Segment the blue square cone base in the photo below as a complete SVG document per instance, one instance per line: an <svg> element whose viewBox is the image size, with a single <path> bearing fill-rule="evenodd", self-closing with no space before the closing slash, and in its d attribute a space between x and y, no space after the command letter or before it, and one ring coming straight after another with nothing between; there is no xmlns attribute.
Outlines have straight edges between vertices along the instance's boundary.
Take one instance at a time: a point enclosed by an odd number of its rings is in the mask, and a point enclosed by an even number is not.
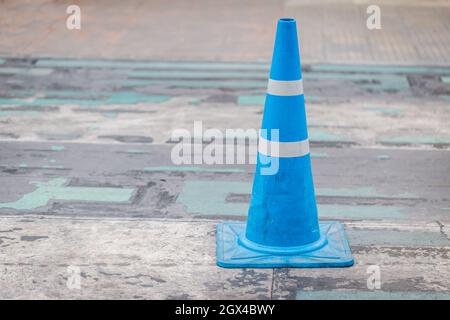
<svg viewBox="0 0 450 320"><path fill-rule="evenodd" d="M314 249L293 253L283 254L251 249L243 245L241 239L245 238L246 223L230 221L217 224L216 243L217 265L226 268L279 268L283 267L304 268L348 267L353 265L354 261L342 224L338 222L330 221L323 221L319 223L321 238L325 244Z"/></svg>

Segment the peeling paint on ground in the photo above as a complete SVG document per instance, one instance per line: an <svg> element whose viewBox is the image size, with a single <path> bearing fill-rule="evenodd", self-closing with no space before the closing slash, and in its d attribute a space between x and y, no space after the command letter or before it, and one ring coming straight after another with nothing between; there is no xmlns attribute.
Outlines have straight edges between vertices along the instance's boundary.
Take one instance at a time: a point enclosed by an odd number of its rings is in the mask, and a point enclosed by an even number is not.
<svg viewBox="0 0 450 320"><path fill-rule="evenodd" d="M13 202L5 203L0 203L0 208L10 208L18 210L29 210L39 208L47 205L50 200L81 201L110 202L125 202L129 201L134 190L129 188L112 188L104 187L100 188L88 187L76 187L64 186L67 182L67 180L62 178L57 178L46 182L31 182L38 187L36 190L23 196L19 199Z"/></svg>

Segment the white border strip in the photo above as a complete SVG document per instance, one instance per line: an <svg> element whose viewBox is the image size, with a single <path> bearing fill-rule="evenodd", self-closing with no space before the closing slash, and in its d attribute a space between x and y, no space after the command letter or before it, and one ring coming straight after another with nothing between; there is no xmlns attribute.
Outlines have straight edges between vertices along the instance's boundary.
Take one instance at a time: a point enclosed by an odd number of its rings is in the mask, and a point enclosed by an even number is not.
<svg viewBox="0 0 450 320"><path fill-rule="evenodd" d="M259 138L258 151L262 154L268 156L284 158L301 157L309 154L310 152L308 139L303 140L294 142L286 142L270 141L260 136Z"/></svg>
<svg viewBox="0 0 450 320"><path fill-rule="evenodd" d="M272 95L281 96L291 96L302 95L303 93L303 86L302 79L298 80L290 81L281 81L277 80L269 79L268 84L267 93Z"/></svg>

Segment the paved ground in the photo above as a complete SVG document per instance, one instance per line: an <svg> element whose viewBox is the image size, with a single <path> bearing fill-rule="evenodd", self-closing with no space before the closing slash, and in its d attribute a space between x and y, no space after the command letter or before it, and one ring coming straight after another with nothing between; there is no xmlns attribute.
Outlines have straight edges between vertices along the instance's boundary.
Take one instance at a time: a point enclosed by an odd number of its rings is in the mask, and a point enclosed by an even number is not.
<svg viewBox="0 0 450 320"><path fill-rule="evenodd" d="M301 36L301 49L303 62L366 63L380 63L441 65L448 63L450 55L450 35L448 31L450 4L449 0L380 0L376 1L366 0L231 0L213 4L207 0L184 1L172 0L168 6L165 0L130 0L125 2L120 0L86 1L74 0L56 1L47 0L21 1L5 0L0 3L0 54L11 54L23 56L146 59L166 60L247 61L270 60L273 47L274 28L279 17L290 16L298 19ZM69 4L77 4L81 7L82 18L81 31L68 31L65 26L67 16L66 9ZM381 10L381 30L371 31L366 28L367 6L377 3Z"/></svg>
<svg viewBox="0 0 450 320"><path fill-rule="evenodd" d="M274 24L264 25L264 20L274 21L274 12L308 15L303 10L326 12L333 9L364 13L365 4L331 1L319 3L292 1L280 5L242 6L239 11L225 5L220 12L230 19L211 24L205 33L200 32L199 17L208 22L211 6L197 4L187 8L178 3L170 10L156 3L122 7L117 11L118 4L101 7L104 20L90 19L99 35L121 29L124 34L111 38L82 33L69 40L56 25L61 17L52 22L29 19L35 5L4 1L0 22L2 34L0 68L0 298L275 298L307 299L328 298L404 298L450 299L450 104L449 32L436 26L444 26L450 11L447 2L435 2L435 7L419 2L384 4L387 17L403 12L405 19L392 30L370 40L380 45L389 34L414 47L414 53L376 49L371 57L365 43L353 48L349 42L364 38L356 31L342 43L321 42L331 50L320 48L310 38L313 31L322 34L353 29L358 20L334 17L339 28L323 26L310 17L301 29L304 58L303 69L314 174L320 218L343 221L357 264L345 269L223 269L215 266L215 224L221 219L245 220L253 171L253 165L203 165L175 166L170 159L174 128L193 130L193 122L201 120L204 128L259 128L269 65L264 60L270 58ZM184 36L169 42L148 26L177 17L184 20ZM368 290L368 266L380 266L381 290ZM39 6L50 18L65 6L44 1ZM151 46L136 40L144 28L157 45ZM214 41L193 46L191 40L207 34ZM237 29L218 39L212 36L232 24ZM418 24L406 33L418 35L416 40L402 36L411 20ZM228 60L233 62L169 62L169 60ZM118 12L127 18L135 28L124 28ZM176 27L166 22L167 34L175 34ZM357 63L390 61L389 66ZM429 50L417 44L428 42ZM388 43L384 48L398 48ZM436 30L432 37L425 33ZM82 2L81 7L94 5ZM12 18L19 9L22 14Z"/></svg>

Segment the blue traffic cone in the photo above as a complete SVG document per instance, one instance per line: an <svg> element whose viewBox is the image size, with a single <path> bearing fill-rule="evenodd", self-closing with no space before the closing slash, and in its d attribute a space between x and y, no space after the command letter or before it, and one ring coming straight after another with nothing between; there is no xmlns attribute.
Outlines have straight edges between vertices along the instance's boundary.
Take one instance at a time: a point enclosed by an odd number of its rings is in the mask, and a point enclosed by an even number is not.
<svg viewBox="0 0 450 320"><path fill-rule="evenodd" d="M342 225L338 222L324 221L319 223L318 218L311 167L299 52L295 19L280 19L278 23L261 131L258 148L258 156L247 223L241 222L224 222L217 225L217 264L222 267L230 268L319 267L343 267L353 265L353 258Z"/></svg>

